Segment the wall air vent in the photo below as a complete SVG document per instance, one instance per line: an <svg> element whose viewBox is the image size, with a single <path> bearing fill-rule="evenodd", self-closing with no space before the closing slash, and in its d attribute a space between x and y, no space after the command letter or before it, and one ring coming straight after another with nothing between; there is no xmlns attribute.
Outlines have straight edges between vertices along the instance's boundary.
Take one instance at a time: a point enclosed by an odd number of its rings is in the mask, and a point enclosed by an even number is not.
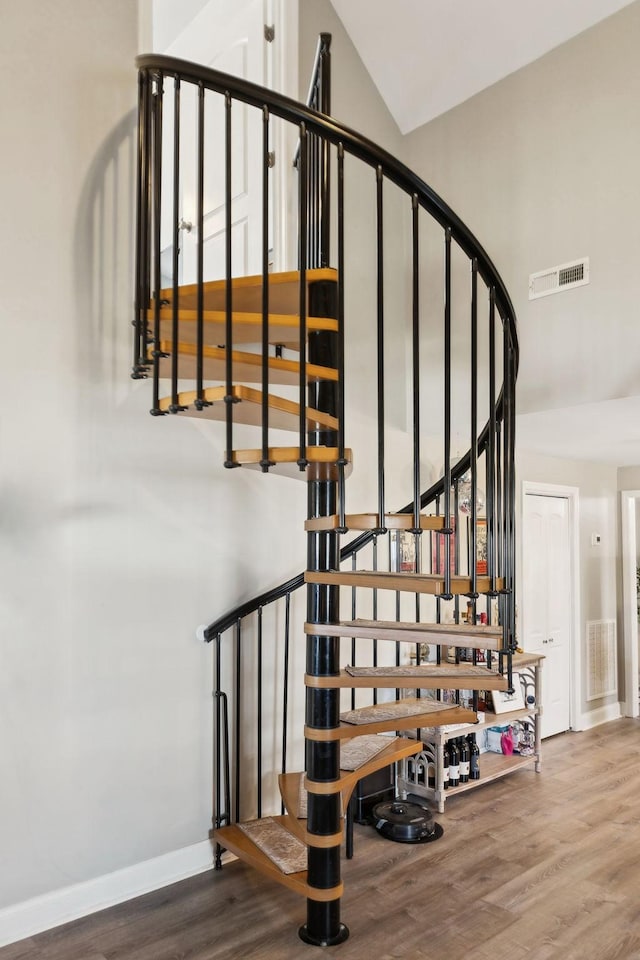
<svg viewBox="0 0 640 960"><path fill-rule="evenodd" d="M589 257L581 259L550 268L530 275L529 282L529 300L535 299L589 283Z"/></svg>

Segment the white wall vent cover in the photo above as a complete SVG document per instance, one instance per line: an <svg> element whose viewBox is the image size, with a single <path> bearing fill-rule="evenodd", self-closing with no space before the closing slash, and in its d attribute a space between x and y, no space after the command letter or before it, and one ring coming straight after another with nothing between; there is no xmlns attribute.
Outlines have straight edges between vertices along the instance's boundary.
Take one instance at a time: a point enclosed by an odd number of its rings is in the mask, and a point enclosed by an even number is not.
<svg viewBox="0 0 640 960"><path fill-rule="evenodd" d="M590 701L612 695L617 693L616 624L615 620L587 621L587 700Z"/></svg>
<svg viewBox="0 0 640 960"><path fill-rule="evenodd" d="M580 259L531 274L529 280L529 300L535 299L589 283L589 257Z"/></svg>

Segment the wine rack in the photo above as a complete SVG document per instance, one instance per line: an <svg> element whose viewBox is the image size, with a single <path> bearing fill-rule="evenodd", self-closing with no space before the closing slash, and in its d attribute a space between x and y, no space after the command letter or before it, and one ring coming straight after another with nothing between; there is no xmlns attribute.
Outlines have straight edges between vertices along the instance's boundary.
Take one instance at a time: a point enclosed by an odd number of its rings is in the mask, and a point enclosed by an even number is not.
<svg viewBox="0 0 640 960"><path fill-rule="evenodd" d="M419 734L423 742L423 751L401 762L398 774L398 792L404 795L411 794L423 797L437 804L439 813L443 813L446 800L523 768L532 768L539 773L541 768L541 750L540 727L542 684L542 668L543 654L516 653L513 657L513 672L519 674L523 690L524 707L508 712L495 713L487 710L484 715L484 719L474 724L458 724L422 729ZM507 725L525 720L533 730L533 753L529 755L515 753L509 756L492 752L483 752L480 757L480 778L463 783L448 789L444 788L444 749L448 741L471 734L476 734L490 727ZM429 785L430 778L434 780L434 786Z"/></svg>

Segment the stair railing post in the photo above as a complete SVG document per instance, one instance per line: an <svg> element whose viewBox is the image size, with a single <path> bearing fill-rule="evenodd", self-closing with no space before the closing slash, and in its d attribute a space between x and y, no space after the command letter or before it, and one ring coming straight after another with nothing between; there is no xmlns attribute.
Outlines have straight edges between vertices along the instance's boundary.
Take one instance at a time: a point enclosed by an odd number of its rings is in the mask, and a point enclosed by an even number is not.
<svg viewBox="0 0 640 960"><path fill-rule="evenodd" d="M317 740L307 735L312 730L334 730L339 726L340 688L306 687L306 772L308 791L307 831L311 837L334 838L332 846L315 846L312 839L308 846L307 886L321 890L323 899L307 898L307 921L299 930L300 938L306 943L322 946L338 944L347 939L350 931L340 920L342 795L340 791L326 792L328 784L340 778L340 739ZM339 473L339 464L323 465L307 464L308 519L336 515ZM315 677L340 676L339 638L308 634L306 651L306 673ZM307 532L307 570L317 572L338 570L340 562L339 534L336 530ZM307 622L314 624L333 624L339 621L339 586L307 583ZM320 281L309 286L309 315L338 316L338 293L335 284ZM334 366L339 348L338 333L315 333L309 336L308 362ZM335 381L317 381L309 385L309 394L316 408L336 417L340 407L339 391ZM308 435L309 445L336 446L336 431L314 431ZM301 168L304 168L305 137L301 137ZM335 891L335 898L326 900L327 891Z"/></svg>

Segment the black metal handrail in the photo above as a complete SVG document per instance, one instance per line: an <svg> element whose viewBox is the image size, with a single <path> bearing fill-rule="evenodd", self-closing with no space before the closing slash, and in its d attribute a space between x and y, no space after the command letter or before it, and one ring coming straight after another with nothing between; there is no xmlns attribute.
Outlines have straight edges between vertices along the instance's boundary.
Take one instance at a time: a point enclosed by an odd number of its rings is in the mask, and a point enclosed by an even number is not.
<svg viewBox="0 0 640 960"><path fill-rule="evenodd" d="M266 106L272 115L299 125L304 124L307 130L336 146L341 144L344 150L375 169L380 168L381 173L409 196L416 196L418 204L430 214L439 224L451 231L451 236L470 259L477 259L479 274L489 289L494 288L497 309L508 331L515 369L517 373L519 352L514 308L507 290L493 262L476 237L450 207L428 184L406 165L372 141L334 119L320 115L315 111L292 99L245 80L180 59L154 54L138 56L136 63L140 70L166 77L177 77L193 83L261 109Z"/></svg>

